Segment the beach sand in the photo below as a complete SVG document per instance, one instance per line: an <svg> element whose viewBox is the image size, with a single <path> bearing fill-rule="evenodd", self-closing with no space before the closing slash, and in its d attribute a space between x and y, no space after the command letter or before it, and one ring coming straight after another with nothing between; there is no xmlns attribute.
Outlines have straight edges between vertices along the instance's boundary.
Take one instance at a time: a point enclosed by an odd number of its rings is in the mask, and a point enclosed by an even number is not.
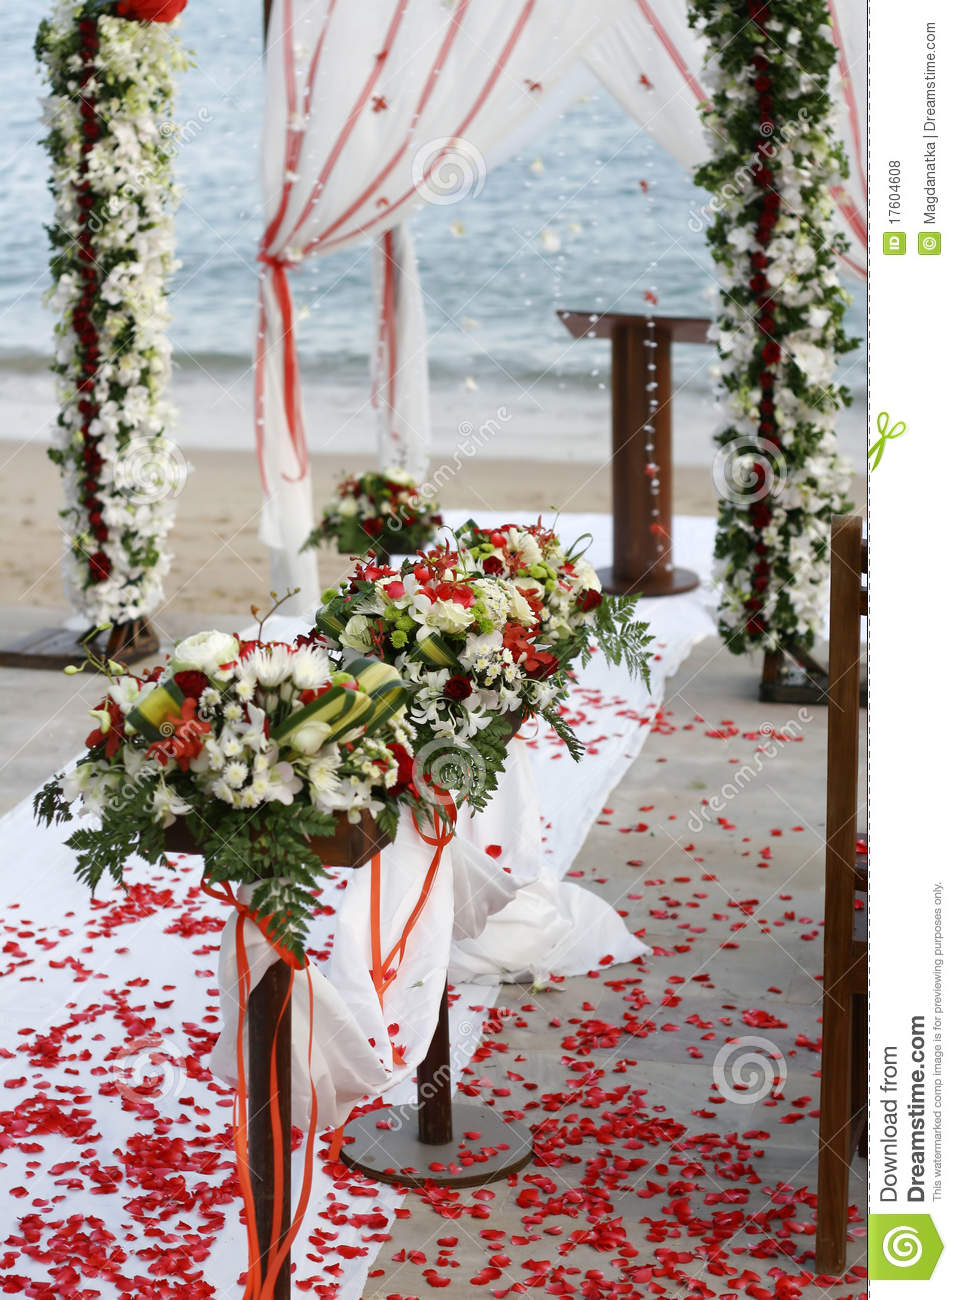
<svg viewBox="0 0 957 1300"><path fill-rule="evenodd" d="M242 611L267 596L269 585L267 554L257 535L261 491L253 452L186 448L191 471L179 499L176 525L169 541L174 563L166 587L169 612ZM0 604L6 611L63 606L59 564L62 547L58 516L61 494L58 472L39 443L0 442L0 508L4 524L0 538ZM480 454L468 461L442 489L441 502L446 508L560 511L565 513L610 510L610 477L607 465L485 457ZM716 513L710 467L677 467L674 513L708 515ZM340 470L372 468L371 457L313 456L313 483L317 507L330 496ZM347 558L324 550L319 554L322 582L334 583L349 567ZM855 481L857 499L863 499L863 482Z"/></svg>

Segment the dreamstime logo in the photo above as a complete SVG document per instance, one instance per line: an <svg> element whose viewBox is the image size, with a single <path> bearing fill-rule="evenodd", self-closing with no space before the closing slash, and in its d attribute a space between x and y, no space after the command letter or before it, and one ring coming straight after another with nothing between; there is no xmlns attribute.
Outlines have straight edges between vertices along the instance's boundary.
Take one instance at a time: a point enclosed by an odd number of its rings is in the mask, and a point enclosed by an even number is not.
<svg viewBox="0 0 957 1300"><path fill-rule="evenodd" d="M186 1053L173 1040L156 1035L149 1035L128 1041L108 1064L119 1095L132 1104L155 1103L168 1098L176 1098L181 1094L187 1078Z"/></svg>
<svg viewBox="0 0 957 1300"><path fill-rule="evenodd" d="M787 463L780 447L765 438L742 436L720 447L713 463L712 478L718 496L732 504L740 506L753 505L769 496L776 497L782 490L787 478Z"/></svg>
<svg viewBox="0 0 957 1300"><path fill-rule="evenodd" d="M712 1071L715 1086L724 1098L737 1104L752 1104L762 1100L787 1080L787 1067L782 1053L770 1040L757 1036L744 1036L725 1044L716 1055Z"/></svg>
<svg viewBox="0 0 957 1300"><path fill-rule="evenodd" d="M917 1264L923 1253L923 1244L919 1234L913 1226L899 1225L886 1232L882 1240L882 1254L887 1261L899 1268L908 1268Z"/></svg>
<svg viewBox="0 0 957 1300"><path fill-rule="evenodd" d="M487 771L484 759L473 747L449 737L442 737L431 742L416 752L413 770L413 783L421 798L428 802L436 803L441 801L433 790L433 786L452 793L459 802L485 790L487 781Z"/></svg>
<svg viewBox="0 0 957 1300"><path fill-rule="evenodd" d="M188 466L181 448L170 439L163 437L154 438L138 435L132 438L117 460L115 471L115 480L117 487L128 492L130 502L135 505L149 505L171 497L179 497L188 476Z"/></svg>
<svg viewBox="0 0 957 1300"><path fill-rule="evenodd" d="M487 173L485 159L478 149L467 140L454 136L435 139L421 146L412 158L412 178L415 189L426 202L440 206L453 204L467 197L477 197L484 187Z"/></svg>

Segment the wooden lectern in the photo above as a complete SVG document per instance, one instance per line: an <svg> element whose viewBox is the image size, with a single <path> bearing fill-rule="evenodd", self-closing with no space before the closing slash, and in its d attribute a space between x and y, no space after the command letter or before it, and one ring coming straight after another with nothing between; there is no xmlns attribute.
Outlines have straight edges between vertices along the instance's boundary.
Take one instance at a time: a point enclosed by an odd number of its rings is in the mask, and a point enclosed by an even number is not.
<svg viewBox="0 0 957 1300"><path fill-rule="evenodd" d="M672 556L672 409L671 348L673 343L707 343L710 318L665 317L559 310L560 319L574 338L607 338L611 340L613 557L612 569L601 572L602 587L615 593L663 596L689 591L697 586L700 578L690 570L674 567Z"/></svg>

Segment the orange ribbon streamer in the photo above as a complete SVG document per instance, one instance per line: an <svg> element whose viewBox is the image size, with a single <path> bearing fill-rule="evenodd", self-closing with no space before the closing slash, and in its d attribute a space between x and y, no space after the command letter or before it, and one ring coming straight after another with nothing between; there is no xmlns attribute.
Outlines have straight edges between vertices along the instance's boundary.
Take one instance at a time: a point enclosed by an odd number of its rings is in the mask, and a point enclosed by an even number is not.
<svg viewBox="0 0 957 1300"><path fill-rule="evenodd" d="M313 1033L314 990L307 962L301 961L269 934L269 918L262 918L239 900L228 883L217 889L204 882L202 888L208 896L234 907L238 914L236 928L239 1017L237 1040L237 1092L234 1104L234 1147L236 1152L238 1177L245 1210L249 1261L244 1300L273 1300L278 1277L306 1214L311 1193L315 1144L318 1122L318 1100L311 1072ZM282 961L290 968L290 977L284 1001L274 1029L270 1053L270 1091L269 1110L272 1139L274 1188L281 1190L274 1199L273 1216L264 1277L249 1159L248 1132L248 1098L244 1045L245 1030L251 986L251 972L245 943L244 920L254 923ZM278 1080L278 1048L279 1028L291 1003L294 973L298 969L305 970L309 995L308 1070L311 1096L303 1178L296 1210L286 1234L282 1236L283 1186L286 1154L283 1145Z"/></svg>

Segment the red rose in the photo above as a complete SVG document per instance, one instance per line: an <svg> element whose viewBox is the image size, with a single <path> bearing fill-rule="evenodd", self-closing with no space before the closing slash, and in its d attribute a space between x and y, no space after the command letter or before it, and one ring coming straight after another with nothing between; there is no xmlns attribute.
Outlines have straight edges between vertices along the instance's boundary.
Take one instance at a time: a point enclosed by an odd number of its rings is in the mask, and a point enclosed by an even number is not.
<svg viewBox="0 0 957 1300"><path fill-rule="evenodd" d="M771 520L771 510L764 500L752 504L749 508L749 513L752 523L756 529L760 530L768 526Z"/></svg>
<svg viewBox="0 0 957 1300"><path fill-rule="evenodd" d="M400 790L412 783L414 772L414 759L402 745L392 743L387 745L387 748L397 760L398 772L396 783L386 792L391 795L397 794Z"/></svg>
<svg viewBox="0 0 957 1300"><path fill-rule="evenodd" d="M490 555L484 560L483 567L484 572L491 575L500 575L504 573L504 565L501 559L495 555Z"/></svg>
<svg viewBox="0 0 957 1300"><path fill-rule="evenodd" d="M529 655L523 665L526 674L533 679L541 679L552 675L559 667L559 660L548 651L536 649L533 655Z"/></svg>
<svg viewBox="0 0 957 1300"><path fill-rule="evenodd" d="M94 582L102 582L108 578L112 570L112 563L109 557L102 551L98 551L89 557L88 566L90 574Z"/></svg>
<svg viewBox="0 0 957 1300"><path fill-rule="evenodd" d="M781 347L776 341L768 341L762 349L761 355L764 362L769 365L777 363L781 357Z"/></svg>
<svg viewBox="0 0 957 1300"><path fill-rule="evenodd" d="M374 518L363 521L361 526L363 531L368 535L373 537L377 536L382 532L383 524L381 518Z"/></svg>
<svg viewBox="0 0 957 1300"><path fill-rule="evenodd" d="M580 593L577 599L578 608L587 613L594 609L602 603L602 595L600 591L594 589L590 589Z"/></svg>
<svg viewBox="0 0 957 1300"><path fill-rule="evenodd" d="M773 388L775 381L774 375L771 372L765 371L761 373L759 381L762 388L768 390Z"/></svg>
<svg viewBox="0 0 957 1300"><path fill-rule="evenodd" d="M121 0L117 7L117 16L147 22L169 23L185 9L187 0Z"/></svg>
<svg viewBox="0 0 957 1300"><path fill-rule="evenodd" d="M472 693L472 686L468 678L460 675L449 677L449 679L445 686L443 693L445 697L454 700L463 700L469 697Z"/></svg>
<svg viewBox="0 0 957 1300"><path fill-rule="evenodd" d="M186 697L198 699L209 684L209 679L203 672L192 670L188 670L175 673L173 679Z"/></svg>
<svg viewBox="0 0 957 1300"><path fill-rule="evenodd" d="M770 77L762 74L755 78L754 85L755 89L760 93L769 91L772 87L772 82Z"/></svg>

